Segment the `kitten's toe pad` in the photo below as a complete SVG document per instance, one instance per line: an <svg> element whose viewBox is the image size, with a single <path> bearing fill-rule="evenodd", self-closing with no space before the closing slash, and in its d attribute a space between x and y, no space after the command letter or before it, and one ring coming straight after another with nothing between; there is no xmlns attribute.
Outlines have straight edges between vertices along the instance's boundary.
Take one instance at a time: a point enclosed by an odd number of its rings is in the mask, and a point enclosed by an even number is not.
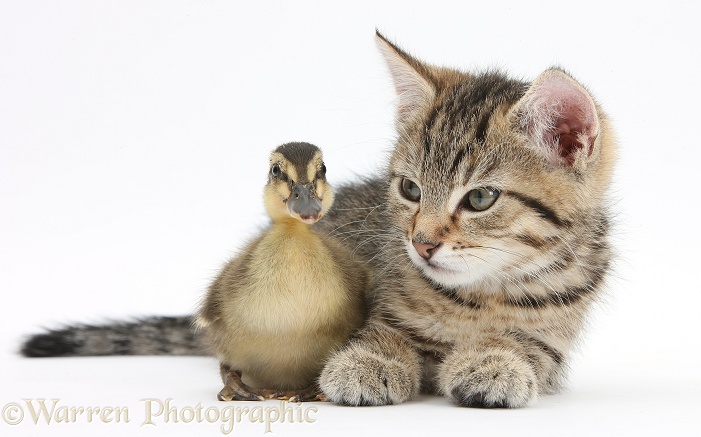
<svg viewBox="0 0 701 437"><path fill-rule="evenodd" d="M322 390L327 396L330 401L353 406L398 404L408 400L417 393L419 384L419 369L414 365L403 363L394 358L390 358L355 345L334 354L328 362L321 375L319 381Z"/></svg>
<svg viewBox="0 0 701 437"><path fill-rule="evenodd" d="M494 349L487 351L471 351L453 354L445 360L441 367L440 374L440 383L442 391L462 406L480 408L516 408L525 406L537 396L536 376L532 367L522 358L512 351L499 349Z"/></svg>

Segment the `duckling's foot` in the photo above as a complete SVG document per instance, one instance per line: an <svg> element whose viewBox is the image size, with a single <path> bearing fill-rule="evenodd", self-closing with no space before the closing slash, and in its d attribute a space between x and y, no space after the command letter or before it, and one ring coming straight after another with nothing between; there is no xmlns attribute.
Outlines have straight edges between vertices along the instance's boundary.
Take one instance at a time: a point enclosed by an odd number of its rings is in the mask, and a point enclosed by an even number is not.
<svg viewBox="0 0 701 437"><path fill-rule="evenodd" d="M221 401L263 401L269 399L275 399L277 395L277 392L273 390L251 388L242 382L240 372L230 369L226 375L226 380L224 388L219 392L217 398Z"/></svg>
<svg viewBox="0 0 701 437"><path fill-rule="evenodd" d="M290 402L326 402L327 398L325 394L322 393L318 383L303 389L297 390L277 391L275 399L281 400L287 400Z"/></svg>

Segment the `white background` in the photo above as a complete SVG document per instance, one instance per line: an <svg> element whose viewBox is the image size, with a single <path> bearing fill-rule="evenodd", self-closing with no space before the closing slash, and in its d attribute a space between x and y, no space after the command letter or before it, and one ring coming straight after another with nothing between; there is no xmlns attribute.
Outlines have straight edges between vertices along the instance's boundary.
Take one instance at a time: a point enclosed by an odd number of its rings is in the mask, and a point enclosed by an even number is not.
<svg viewBox="0 0 701 437"><path fill-rule="evenodd" d="M331 183L345 182L378 169L392 144L394 88L372 38L376 26L410 52L429 62L468 70L497 67L528 80L553 64L567 68L587 86L613 119L622 146L612 195L616 213L615 240L619 255L606 300L598 307L575 358L567 391L542 398L526 409L487 411L457 408L443 398L427 397L399 406L360 409L317 404L316 423L273 425L274 435L347 435L372 432L425 434L436 428L461 434L582 435L700 435L701 357L699 349L699 171L700 157L699 12L693 2L446 1L260 2L170 1L0 1L0 244L1 340L0 407L23 399L58 398L66 406L129 406L132 422L125 424L90 423L35 425L28 419L14 428L0 420L0 433L22 435L122 435L139 431L151 435L221 435L217 424L173 423L142 427L145 398L172 399L178 406L222 406L212 399L219 388L217 366L213 358L131 357L28 360L16 355L22 336L69 322L96 322L133 316L190 314L216 271L265 221L260 194L266 177L268 151L285 141L306 140L323 147ZM263 435L263 425L241 424L232 435Z"/></svg>

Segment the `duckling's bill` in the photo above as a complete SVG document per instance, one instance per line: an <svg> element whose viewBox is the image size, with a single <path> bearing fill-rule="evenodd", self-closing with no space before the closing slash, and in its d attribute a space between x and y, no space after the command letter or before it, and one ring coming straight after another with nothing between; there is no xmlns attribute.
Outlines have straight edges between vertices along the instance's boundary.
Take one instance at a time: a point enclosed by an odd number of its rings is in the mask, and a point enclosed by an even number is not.
<svg viewBox="0 0 701 437"><path fill-rule="evenodd" d="M321 218L322 204L320 200L316 197L314 184L310 183L308 184L295 184L292 189L289 197L286 203L289 214L294 218L308 224L312 224L316 222Z"/></svg>

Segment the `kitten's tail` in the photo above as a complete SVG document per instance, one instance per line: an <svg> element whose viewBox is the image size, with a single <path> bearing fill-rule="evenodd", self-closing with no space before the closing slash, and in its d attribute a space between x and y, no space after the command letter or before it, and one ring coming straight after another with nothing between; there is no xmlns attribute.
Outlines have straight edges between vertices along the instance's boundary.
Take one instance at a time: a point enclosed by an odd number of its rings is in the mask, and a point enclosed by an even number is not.
<svg viewBox="0 0 701 437"><path fill-rule="evenodd" d="M27 339L22 346L21 353L27 357L54 357L120 355L207 355L203 335L193 328L192 317L183 316L181 317L150 317L130 322L118 322L102 325L75 325L34 335Z"/></svg>

